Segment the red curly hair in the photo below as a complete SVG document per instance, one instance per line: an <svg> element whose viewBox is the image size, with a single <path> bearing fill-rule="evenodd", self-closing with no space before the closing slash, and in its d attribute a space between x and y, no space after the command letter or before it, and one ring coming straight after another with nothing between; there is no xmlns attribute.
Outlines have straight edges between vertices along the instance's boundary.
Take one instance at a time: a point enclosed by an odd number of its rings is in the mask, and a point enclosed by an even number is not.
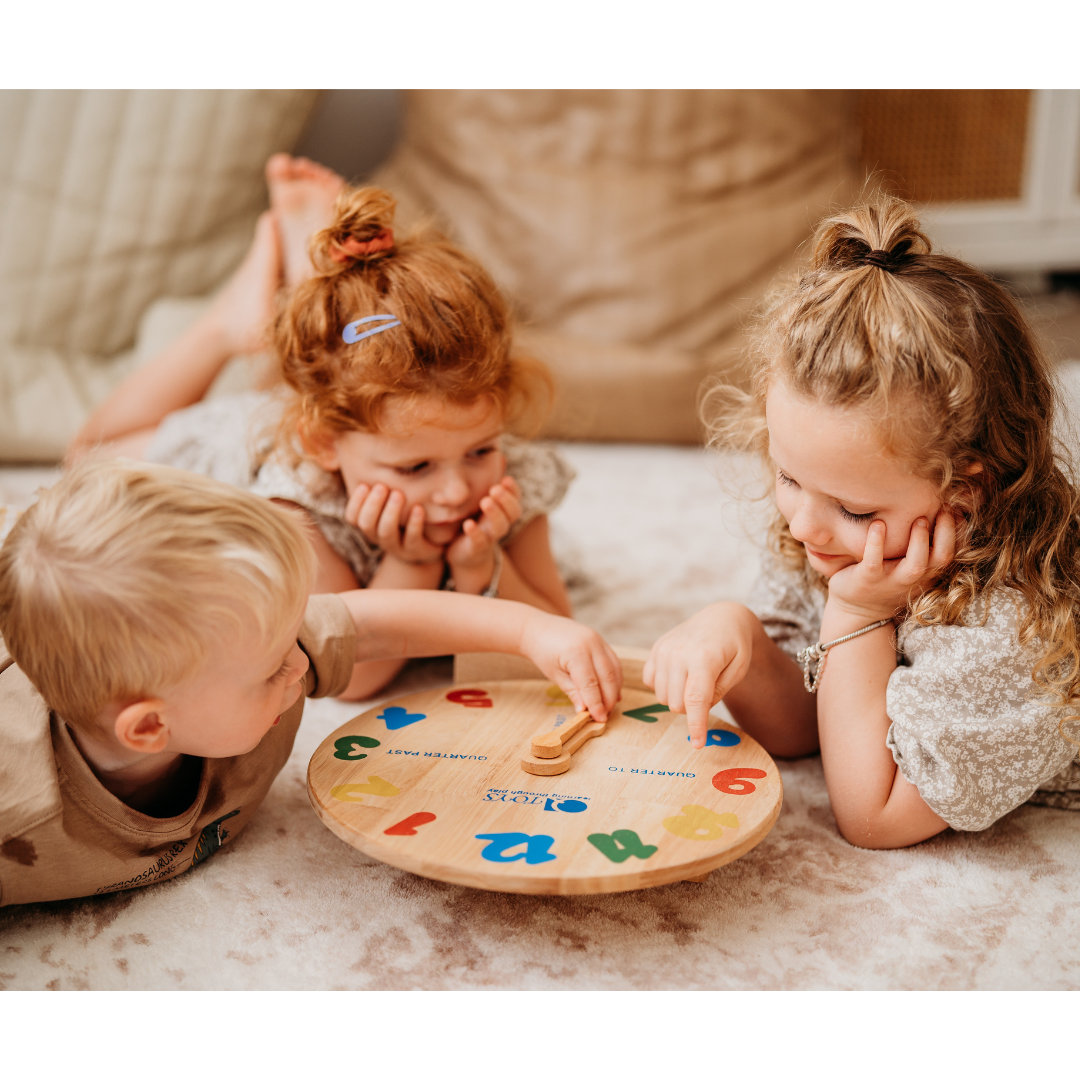
<svg viewBox="0 0 1080 1080"><path fill-rule="evenodd" d="M549 411L553 396L553 379L539 361L513 355L513 324L507 304L491 278L475 260L430 227L422 227L395 244L392 231L396 201L388 191L372 187L346 187L336 202L333 224L313 236L309 252L317 273L298 286L275 322L273 340L284 380L296 395L285 416L283 434L300 431L303 443L353 430L378 432L388 398L417 402L434 397L462 406L487 397L500 408L508 426L522 434L534 434ZM343 340L344 327L365 317L390 314L402 324L351 344Z"/></svg>

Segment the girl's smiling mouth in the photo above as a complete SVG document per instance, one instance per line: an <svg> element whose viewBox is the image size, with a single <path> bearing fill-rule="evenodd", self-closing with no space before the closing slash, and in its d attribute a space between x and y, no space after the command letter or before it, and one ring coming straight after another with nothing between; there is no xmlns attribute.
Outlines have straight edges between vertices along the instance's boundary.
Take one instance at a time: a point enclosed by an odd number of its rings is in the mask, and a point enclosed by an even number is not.
<svg viewBox="0 0 1080 1080"><path fill-rule="evenodd" d="M844 558L844 554L829 554L821 552L805 547L806 553L814 557L825 561Z"/></svg>

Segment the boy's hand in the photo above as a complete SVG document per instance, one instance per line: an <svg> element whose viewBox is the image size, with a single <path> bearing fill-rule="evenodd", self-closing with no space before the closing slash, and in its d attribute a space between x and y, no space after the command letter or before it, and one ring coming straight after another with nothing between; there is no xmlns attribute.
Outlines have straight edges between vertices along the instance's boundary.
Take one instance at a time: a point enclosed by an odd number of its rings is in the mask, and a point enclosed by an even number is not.
<svg viewBox="0 0 1080 1080"><path fill-rule="evenodd" d="M415 505L402 528L401 519L405 504L405 495L380 483L372 486L360 483L350 495L345 512L346 521L360 529L368 540L378 545L386 555L410 564L418 565L441 561L445 555L443 549L427 540L424 535L425 516L423 506Z"/></svg>
<svg viewBox="0 0 1080 1080"><path fill-rule="evenodd" d="M508 533L514 522L520 518L522 511L520 489L516 481L507 475L489 489L489 494L480 500L481 515L478 521L467 520L463 523L462 534L449 545L446 552L446 559L456 576L462 570L490 570L493 566L493 549Z"/></svg>
<svg viewBox="0 0 1080 1080"><path fill-rule="evenodd" d="M520 645L522 654L530 659L569 696L578 711L588 710L596 721L604 722L619 699L622 686L622 666L608 644L594 631L572 620L531 609L522 631Z"/></svg>
<svg viewBox="0 0 1080 1080"><path fill-rule="evenodd" d="M932 547L927 518L919 518L912 525L904 558L884 560L887 527L883 521L875 520L869 527L862 561L836 572L829 580L829 601L845 613L870 622L892 617L905 606L910 595L930 585L952 559L955 551L956 522L949 510L943 507L936 517Z"/></svg>
<svg viewBox="0 0 1080 1080"><path fill-rule="evenodd" d="M659 701L675 712L686 713L691 744L696 750L705 746L710 709L744 678L751 665L753 630L748 620L754 617L742 604L716 603L704 609L656 641L643 671L643 681L654 688Z"/></svg>

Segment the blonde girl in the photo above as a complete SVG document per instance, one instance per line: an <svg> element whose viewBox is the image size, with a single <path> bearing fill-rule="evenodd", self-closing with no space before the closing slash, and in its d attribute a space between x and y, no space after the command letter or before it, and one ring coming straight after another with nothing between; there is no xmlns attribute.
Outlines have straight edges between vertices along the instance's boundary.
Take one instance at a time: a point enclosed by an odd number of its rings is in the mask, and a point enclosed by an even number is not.
<svg viewBox="0 0 1080 1080"><path fill-rule="evenodd" d="M1069 726L1080 697L1080 501L1065 452L1053 437L1057 397L1052 372L1013 298L989 277L957 259L935 253L907 204L882 199L825 221L817 230L810 268L775 296L758 329L752 395L718 389L711 402L728 406L716 429L719 442L758 451L772 470L777 516L761 577L749 607L725 602L705 609L656 643L645 673L663 703L688 714L693 746L704 745L709 708L723 697L736 721L777 756L796 756L820 750L832 808L843 836L862 847L891 848L913 844L946 829L981 830L1026 800L1080 808L1080 774Z"/></svg>
<svg viewBox="0 0 1080 1080"><path fill-rule="evenodd" d="M243 333L233 332L233 348L210 349L211 328L189 332L187 345L136 376L88 424L77 447L108 439L120 450L222 479L305 511L319 558L317 593L366 588L439 589L519 600L556 614L570 615L569 600L549 547L547 515L561 500L573 474L554 450L512 436L534 430L551 400L551 381L541 364L514 355L510 314L493 281L473 259L437 234L426 230L397 238L393 230L395 201L387 191L370 188L342 188L328 216L330 222L309 240L310 265L273 321L271 344L285 386L277 392L252 393L195 404L225 358L242 347ZM238 311L249 338L276 285L274 221L263 221L248 259L207 318L218 327ZM360 663L345 697L364 698L379 690L401 667L397 660Z"/></svg>

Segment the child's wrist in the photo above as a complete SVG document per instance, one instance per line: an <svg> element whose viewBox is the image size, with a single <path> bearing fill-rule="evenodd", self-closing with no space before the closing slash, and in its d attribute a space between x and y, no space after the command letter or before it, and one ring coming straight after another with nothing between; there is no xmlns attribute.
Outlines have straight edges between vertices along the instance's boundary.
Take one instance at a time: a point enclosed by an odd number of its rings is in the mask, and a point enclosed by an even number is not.
<svg viewBox="0 0 1080 1080"><path fill-rule="evenodd" d="M444 564L445 559L443 553L439 552L433 555L424 557L409 557L401 553L390 553L384 552L384 559L391 559L403 565L415 567L427 567Z"/></svg>
<svg viewBox="0 0 1080 1080"><path fill-rule="evenodd" d="M427 562L412 562L391 554L384 554L379 569L384 573L390 573L396 582L416 582L415 587L424 588L437 588L442 580L445 562L441 557ZM411 587L411 585L398 585L394 587Z"/></svg>
<svg viewBox="0 0 1080 1080"><path fill-rule="evenodd" d="M830 597L826 604L821 627L820 636L822 641L833 640L838 637L854 632L881 620L894 618L895 610L878 605L855 605Z"/></svg>
<svg viewBox="0 0 1080 1080"><path fill-rule="evenodd" d="M485 558L476 563L468 563L464 564L448 559L448 565L455 584L456 591L478 595L486 590L491 584L495 574L497 562L494 549L491 549Z"/></svg>

